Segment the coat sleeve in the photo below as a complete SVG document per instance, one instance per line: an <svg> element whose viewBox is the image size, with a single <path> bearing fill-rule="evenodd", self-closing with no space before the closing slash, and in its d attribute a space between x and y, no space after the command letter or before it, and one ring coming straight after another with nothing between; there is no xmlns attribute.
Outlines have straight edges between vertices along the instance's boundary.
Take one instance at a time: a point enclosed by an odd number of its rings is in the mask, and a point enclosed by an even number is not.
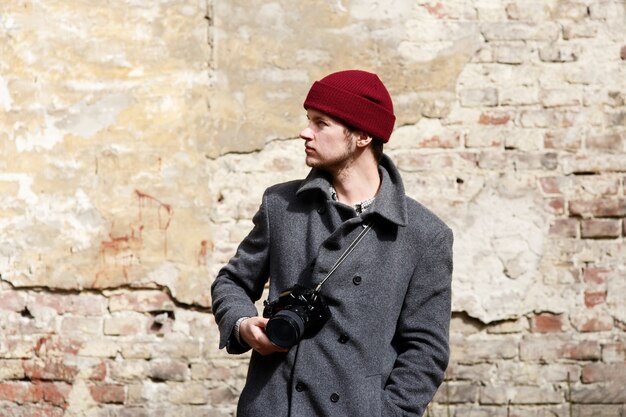
<svg viewBox="0 0 626 417"><path fill-rule="evenodd" d="M233 334L234 325L239 318L257 316L258 312L254 303L261 297L264 286L268 279L269 261L269 221L267 213L267 191L263 197L262 204L253 218L253 228L246 238L241 242L234 257L220 271L211 287L212 305L212 310L220 332L219 349L226 347L228 352L236 354L245 352L251 348L237 342Z"/></svg>
<svg viewBox="0 0 626 417"><path fill-rule="evenodd" d="M428 404L432 399L443 379L449 358L449 328L451 312L451 279L453 266L452 257L453 235L451 230L446 226L432 241L415 268L407 291L394 338L394 346L398 353L394 366L387 380L383 394L383 417L422 416Z"/></svg>

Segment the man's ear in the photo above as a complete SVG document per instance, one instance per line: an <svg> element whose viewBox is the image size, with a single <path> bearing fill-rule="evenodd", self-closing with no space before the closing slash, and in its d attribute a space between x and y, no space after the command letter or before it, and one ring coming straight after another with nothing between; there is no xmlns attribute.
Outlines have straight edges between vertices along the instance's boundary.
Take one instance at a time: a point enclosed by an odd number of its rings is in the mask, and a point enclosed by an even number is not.
<svg viewBox="0 0 626 417"><path fill-rule="evenodd" d="M356 143L357 147L363 148L367 147L372 141L374 139L370 136L362 132L354 132L355 135L357 139Z"/></svg>

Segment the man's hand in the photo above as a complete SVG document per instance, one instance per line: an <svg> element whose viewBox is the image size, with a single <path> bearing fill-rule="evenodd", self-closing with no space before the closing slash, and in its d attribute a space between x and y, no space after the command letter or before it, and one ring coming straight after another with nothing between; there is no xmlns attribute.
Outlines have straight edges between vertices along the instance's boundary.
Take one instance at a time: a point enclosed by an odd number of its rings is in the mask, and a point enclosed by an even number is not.
<svg viewBox="0 0 626 417"><path fill-rule="evenodd" d="M248 318L241 322L239 330L239 335L242 341L248 344L253 349L262 355L266 355L278 352L287 352L288 349L281 348L271 343L271 342L265 333L265 328L269 319L255 316Z"/></svg>

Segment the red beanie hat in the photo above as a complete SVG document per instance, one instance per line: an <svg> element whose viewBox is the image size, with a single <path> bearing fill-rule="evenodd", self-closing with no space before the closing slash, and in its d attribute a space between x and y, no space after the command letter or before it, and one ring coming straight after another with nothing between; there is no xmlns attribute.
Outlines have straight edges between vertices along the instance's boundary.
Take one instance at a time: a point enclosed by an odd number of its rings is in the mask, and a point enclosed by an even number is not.
<svg viewBox="0 0 626 417"><path fill-rule="evenodd" d="M385 86L376 74L358 70L348 70L333 73L314 83L309 92L304 102L304 107L314 109L335 118L348 126L364 132L370 136L381 140L386 143L391 135L395 121L392 100Z"/></svg>

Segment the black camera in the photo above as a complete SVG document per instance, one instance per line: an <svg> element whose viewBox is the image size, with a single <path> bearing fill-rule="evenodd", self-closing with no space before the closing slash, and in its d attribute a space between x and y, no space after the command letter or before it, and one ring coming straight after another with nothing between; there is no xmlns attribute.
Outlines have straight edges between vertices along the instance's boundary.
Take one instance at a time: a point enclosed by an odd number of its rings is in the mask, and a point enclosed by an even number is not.
<svg viewBox="0 0 626 417"><path fill-rule="evenodd" d="M272 302L264 301L263 317L269 318L265 331L269 339L274 345L284 348L289 348L298 343L305 334L312 334L319 330L330 316L330 312L318 292L308 289L299 285L295 285L279 294L279 298Z"/></svg>

